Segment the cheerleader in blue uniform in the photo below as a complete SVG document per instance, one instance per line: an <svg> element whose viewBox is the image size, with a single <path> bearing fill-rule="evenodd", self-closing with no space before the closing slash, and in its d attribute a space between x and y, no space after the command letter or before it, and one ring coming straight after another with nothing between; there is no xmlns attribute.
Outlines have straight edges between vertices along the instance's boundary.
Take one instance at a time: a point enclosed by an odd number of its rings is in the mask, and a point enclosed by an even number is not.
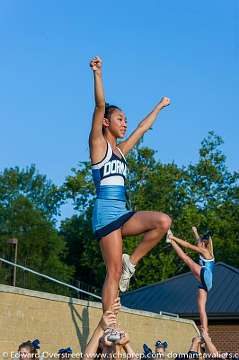
<svg viewBox="0 0 239 360"><path fill-rule="evenodd" d="M121 291L126 291L131 277L134 273L135 267L141 258L147 254L160 240L169 229L171 222L169 216L161 212L148 211L134 212L128 208L125 187L125 180L127 176L127 165L125 157L147 130L149 130L156 119L159 112L171 102L165 96L144 120L140 122L134 132L123 142L117 145L117 139L123 139L127 129L127 122L125 114L119 107L106 104L104 96L102 76L102 62L99 57L95 57L90 64L94 77L95 107L89 141L90 152L93 176L96 188L97 197L94 208L92 224L95 237L99 239L102 255L107 269L107 273L102 294L104 311L108 309L117 296L119 286ZM144 233L144 238L131 255L122 254L122 238L129 235L138 235Z"/></svg>
<svg viewBox="0 0 239 360"><path fill-rule="evenodd" d="M186 241L180 239L174 236L169 229L166 241L170 243L173 247L180 259L184 261L186 265L190 268L195 278L199 281L198 292L198 306L200 318L202 333L208 333L208 322L206 310L206 305L208 293L212 288L213 282L213 273L215 264L215 260L213 252L213 247L212 240L209 234L207 234L200 238L195 227L193 227L193 232L195 237L197 241L197 245L194 245ZM193 250L199 254L199 263L197 263L193 260L184 252L180 246Z"/></svg>

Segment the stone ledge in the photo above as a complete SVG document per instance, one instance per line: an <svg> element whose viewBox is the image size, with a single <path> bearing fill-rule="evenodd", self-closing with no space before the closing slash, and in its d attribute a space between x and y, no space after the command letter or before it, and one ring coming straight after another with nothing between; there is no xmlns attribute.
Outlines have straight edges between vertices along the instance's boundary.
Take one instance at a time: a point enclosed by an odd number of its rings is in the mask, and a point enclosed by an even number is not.
<svg viewBox="0 0 239 360"><path fill-rule="evenodd" d="M101 308L101 303L92 301L82 300L70 297L49 293L32 290L21 288L0 284L0 292L10 293L15 294L22 295L44 299L52 301L63 302L67 303L78 304L86 307L97 308L97 309ZM133 314L140 316L162 319L166 320L165 319L182 323L187 323L193 326L198 330L193 320L161 314L140 310L133 309L127 308L122 306L122 311L126 313Z"/></svg>

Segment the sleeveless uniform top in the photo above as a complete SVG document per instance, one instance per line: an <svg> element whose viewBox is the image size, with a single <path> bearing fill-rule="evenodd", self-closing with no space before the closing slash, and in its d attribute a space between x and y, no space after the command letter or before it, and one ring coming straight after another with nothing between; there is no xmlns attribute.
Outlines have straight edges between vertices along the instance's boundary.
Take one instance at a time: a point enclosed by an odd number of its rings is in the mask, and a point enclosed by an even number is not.
<svg viewBox="0 0 239 360"><path fill-rule="evenodd" d="M207 268L208 269L212 271L210 272L213 272L215 264L215 258L209 260L204 258L200 255L199 258L199 265L200 265Z"/></svg>
<svg viewBox="0 0 239 360"><path fill-rule="evenodd" d="M209 260L207 259L206 259L200 255L199 258L199 264L201 265L200 278L201 282L200 283L199 288L201 288L208 292L212 289L213 283L213 272L215 264L215 260L214 258Z"/></svg>
<svg viewBox="0 0 239 360"><path fill-rule="evenodd" d="M126 201L125 179L127 172L127 167L126 160L123 154L119 148L117 148L121 154L122 158L116 155L112 150L111 146L107 141L107 150L105 156L102 161L92 165L92 172L93 178L96 188L97 199L101 199L114 200Z"/></svg>

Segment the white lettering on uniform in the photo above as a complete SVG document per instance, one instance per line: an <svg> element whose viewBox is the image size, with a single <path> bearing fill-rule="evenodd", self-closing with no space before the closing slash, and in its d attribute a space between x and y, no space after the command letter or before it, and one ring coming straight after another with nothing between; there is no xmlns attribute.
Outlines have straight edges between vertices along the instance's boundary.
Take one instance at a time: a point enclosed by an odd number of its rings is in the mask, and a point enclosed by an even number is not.
<svg viewBox="0 0 239 360"><path fill-rule="evenodd" d="M118 159L117 162L117 173L121 173L121 163Z"/></svg>
<svg viewBox="0 0 239 360"><path fill-rule="evenodd" d="M121 174L125 176L126 176L127 167L126 166L124 163L118 160L112 160L112 161L105 164L104 166L103 177L107 176L111 174Z"/></svg>
<svg viewBox="0 0 239 360"><path fill-rule="evenodd" d="M109 162L105 164L104 167L104 171L103 176L106 176L110 174L110 162Z"/></svg>
<svg viewBox="0 0 239 360"><path fill-rule="evenodd" d="M115 174L117 170L117 168L116 164L117 160L113 160L111 163L111 174Z"/></svg>

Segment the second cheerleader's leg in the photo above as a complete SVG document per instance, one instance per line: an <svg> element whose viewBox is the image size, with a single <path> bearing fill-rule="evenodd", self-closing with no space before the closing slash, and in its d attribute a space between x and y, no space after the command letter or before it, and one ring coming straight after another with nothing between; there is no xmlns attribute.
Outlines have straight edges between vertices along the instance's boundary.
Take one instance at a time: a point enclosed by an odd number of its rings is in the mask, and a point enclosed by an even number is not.
<svg viewBox="0 0 239 360"><path fill-rule="evenodd" d="M198 291L198 299L197 297L198 304L198 308L200 317L200 321L202 329L202 334L204 331L207 335L208 333L208 320L206 310L207 295L207 291L205 289L201 288L199 288Z"/></svg>
<svg viewBox="0 0 239 360"><path fill-rule="evenodd" d="M171 240L171 244L179 257L188 266L192 272L195 278L201 283L201 278L200 276L202 267L191 259L181 248L175 241ZM200 321L202 328L202 330L208 333L208 322L206 310L207 295L207 291L199 287L198 292L198 308L200 316Z"/></svg>
<svg viewBox="0 0 239 360"><path fill-rule="evenodd" d="M184 263L189 267L196 279L200 282L201 282L200 275L201 270L201 266L198 264L186 254L178 244L173 240L171 240L171 244L177 254Z"/></svg>

